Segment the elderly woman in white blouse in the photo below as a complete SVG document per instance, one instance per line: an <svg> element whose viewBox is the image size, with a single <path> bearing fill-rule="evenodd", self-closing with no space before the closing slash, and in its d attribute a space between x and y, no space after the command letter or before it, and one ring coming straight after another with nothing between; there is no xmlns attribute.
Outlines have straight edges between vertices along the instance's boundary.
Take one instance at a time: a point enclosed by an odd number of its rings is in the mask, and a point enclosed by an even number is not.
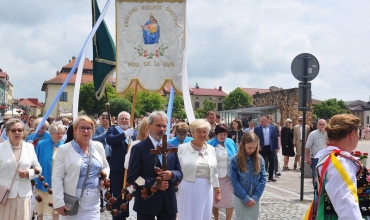
<svg viewBox="0 0 370 220"><path fill-rule="evenodd" d="M179 186L177 199L178 215L178 220L197 220L210 219L212 210L213 200L217 203L221 200L221 191L219 187L217 164L215 149L211 145L207 144L208 134L211 128L209 123L202 119L195 119L190 125L190 132L192 133L194 140L184 144L179 145L178 155L183 174L183 180Z"/></svg>

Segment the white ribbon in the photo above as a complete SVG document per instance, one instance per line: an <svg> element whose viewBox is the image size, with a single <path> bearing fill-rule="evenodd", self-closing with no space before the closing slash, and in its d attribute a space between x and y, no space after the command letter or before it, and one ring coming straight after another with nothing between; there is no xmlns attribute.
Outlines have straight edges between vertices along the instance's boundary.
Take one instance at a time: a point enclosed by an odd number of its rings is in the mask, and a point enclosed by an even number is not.
<svg viewBox="0 0 370 220"><path fill-rule="evenodd" d="M75 86L74 90L73 109L73 116L75 119L78 115L78 114L79 94L82 75L83 67L85 60L85 55L86 45L90 43L96 31L100 25L100 24L104 18L109 6L111 0L108 0L100 16L94 25L94 26L86 42L85 41L85 46L82 50L82 53L80 58L80 62L78 67L78 71L76 75Z"/></svg>
<svg viewBox="0 0 370 220"><path fill-rule="evenodd" d="M195 120L195 117L191 101L189 87L188 79L187 62L187 45L188 45L187 41L188 37L185 37L185 47L183 56L182 75L182 90L184 103L185 111L187 115L188 121L190 123ZM187 20L186 18L185 27L186 33L188 36ZM186 14L185 17L187 17Z"/></svg>

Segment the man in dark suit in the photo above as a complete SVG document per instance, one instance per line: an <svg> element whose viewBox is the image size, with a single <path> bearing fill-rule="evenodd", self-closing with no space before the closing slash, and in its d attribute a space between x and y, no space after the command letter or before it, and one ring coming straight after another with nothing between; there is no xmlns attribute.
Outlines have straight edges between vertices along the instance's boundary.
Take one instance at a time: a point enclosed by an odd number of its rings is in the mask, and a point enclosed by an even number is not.
<svg viewBox="0 0 370 220"><path fill-rule="evenodd" d="M111 147L107 144L106 139L106 134L109 127L109 117L107 112L104 112L99 116L100 126L95 129L95 132L91 139L94 141L98 141L102 143L104 147L107 161L109 162L111 155ZM104 204L103 200L104 196L106 190L101 190L100 192L102 196L101 197L101 213L103 210Z"/></svg>
<svg viewBox="0 0 370 220"><path fill-rule="evenodd" d="M254 133L259 137L260 141L260 154L264 159L267 156L269 163L269 175L268 180L271 181L275 181L277 180L273 178L274 170L274 165L275 155L278 151L279 150L278 143L278 135L277 135L275 127L268 124L268 122L267 118L263 116L260 120L260 125L256 126L254 129Z"/></svg>
<svg viewBox="0 0 370 220"><path fill-rule="evenodd" d="M167 171L163 171L158 174L162 179L161 183L155 183L156 173L155 174L154 166L161 167L162 161L161 155L150 154L150 150L158 147L167 128L167 115L163 112L154 111L148 116L149 137L134 146L131 150L129 165L129 169L127 181L130 184L137 186L135 196L134 210L137 212L137 220L154 220L155 215L158 220L176 220L177 206L175 192L175 185L181 181L183 177L177 153L169 153L167 156ZM148 190L149 198L145 199L141 197L141 191L144 187ZM152 194L149 189L155 184L159 190ZM168 148L175 147L169 144L168 144ZM142 178L143 179L142 183L138 180Z"/></svg>
<svg viewBox="0 0 370 220"><path fill-rule="evenodd" d="M95 129L95 132L91 139L94 141L98 141L102 143L105 149L105 153L107 158L108 163L109 162L111 155L111 147L107 144L106 139L106 134L109 127L109 120L108 113L106 112L104 112L99 116L100 126Z"/></svg>
<svg viewBox="0 0 370 220"><path fill-rule="evenodd" d="M106 135L106 143L110 146L112 151L110 161L109 159L110 171L111 193L117 198L116 202L112 204L113 209L117 209L120 210L120 205L126 202L126 198L119 197L120 194L123 187L124 170L124 166L125 156L127 152L128 146L128 137L133 136L134 132L133 128L129 128L130 118L130 113L123 111L118 116L118 125L108 128ZM122 212L118 215L113 217L114 220L125 220L129 215L129 210L127 209L126 211Z"/></svg>

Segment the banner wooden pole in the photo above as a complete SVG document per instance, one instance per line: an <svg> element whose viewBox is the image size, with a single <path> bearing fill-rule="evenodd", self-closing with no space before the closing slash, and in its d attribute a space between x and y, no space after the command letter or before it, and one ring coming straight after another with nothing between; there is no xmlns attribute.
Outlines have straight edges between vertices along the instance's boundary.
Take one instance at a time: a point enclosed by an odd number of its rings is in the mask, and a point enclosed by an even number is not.
<svg viewBox="0 0 370 220"><path fill-rule="evenodd" d="M113 126L112 125L111 120L110 108L110 104L108 99L108 95L106 87L105 88L105 94L106 104L105 102L107 112L108 114L109 127Z"/></svg>
<svg viewBox="0 0 370 220"><path fill-rule="evenodd" d="M138 81L135 81L135 86L133 98L132 105L131 117L130 124L131 126L129 127L133 128L134 120L135 114L134 116L135 111L136 101L138 86ZM123 188L125 188L127 184L126 185L128 169L125 169L124 175ZM128 153L131 143L131 137L129 137L129 141L127 151ZM122 198L124 198L124 194L122 194Z"/></svg>

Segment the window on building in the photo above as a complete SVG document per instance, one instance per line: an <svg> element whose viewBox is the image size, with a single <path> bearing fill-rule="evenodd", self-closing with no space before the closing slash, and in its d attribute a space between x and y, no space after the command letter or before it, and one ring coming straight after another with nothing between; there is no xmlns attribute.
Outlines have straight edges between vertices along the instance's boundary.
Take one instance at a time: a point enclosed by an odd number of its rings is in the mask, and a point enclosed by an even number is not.
<svg viewBox="0 0 370 220"><path fill-rule="evenodd" d="M367 116L367 120L366 124L369 124L369 116Z"/></svg>
<svg viewBox="0 0 370 220"><path fill-rule="evenodd" d="M199 97L196 97L196 99L199 99Z"/></svg>
<svg viewBox="0 0 370 220"><path fill-rule="evenodd" d="M211 100L212 100L212 97L208 98Z"/></svg>
<svg viewBox="0 0 370 220"><path fill-rule="evenodd" d="M60 101L67 101L67 92L62 92L61 96L60 97Z"/></svg>
<svg viewBox="0 0 370 220"><path fill-rule="evenodd" d="M199 102L195 102L195 107L196 109L199 108Z"/></svg>
<svg viewBox="0 0 370 220"><path fill-rule="evenodd" d="M218 106L217 111L222 111L222 103L218 103Z"/></svg>
<svg viewBox="0 0 370 220"><path fill-rule="evenodd" d="M218 99L221 100L221 98Z"/></svg>

